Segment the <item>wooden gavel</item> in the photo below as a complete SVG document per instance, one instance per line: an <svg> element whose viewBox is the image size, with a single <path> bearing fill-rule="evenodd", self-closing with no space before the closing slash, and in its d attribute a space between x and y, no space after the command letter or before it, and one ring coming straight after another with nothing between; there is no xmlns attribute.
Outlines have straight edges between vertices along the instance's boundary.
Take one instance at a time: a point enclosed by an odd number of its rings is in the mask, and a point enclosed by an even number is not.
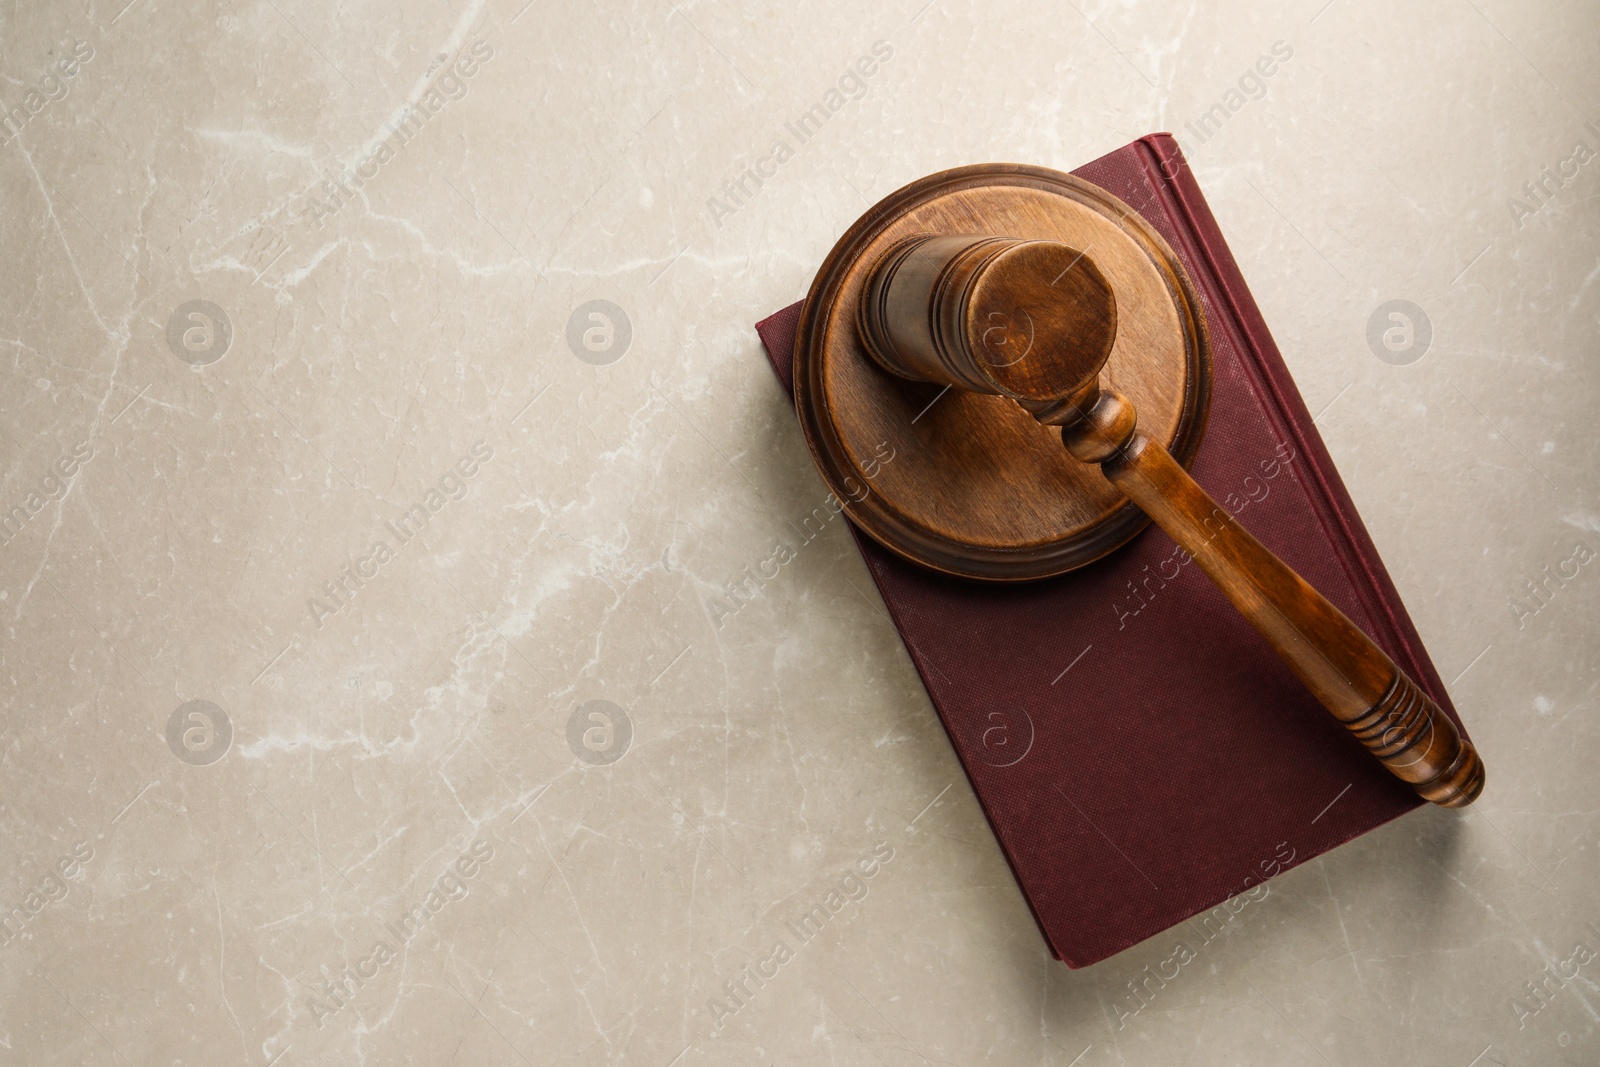
<svg viewBox="0 0 1600 1067"><path fill-rule="evenodd" d="M1385 766L1429 801L1451 808L1472 803L1484 786L1483 762L1449 717L1354 623L1248 532L1197 484L1161 443L1140 431L1132 402L1100 379L1117 334L1117 303L1112 288L1089 255L1059 242L964 235L924 235L903 240L874 264L858 306L857 328L865 351L882 369L900 377L1010 398L1045 425L1057 426L1071 456L1093 465L1186 551L1317 698Z"/></svg>

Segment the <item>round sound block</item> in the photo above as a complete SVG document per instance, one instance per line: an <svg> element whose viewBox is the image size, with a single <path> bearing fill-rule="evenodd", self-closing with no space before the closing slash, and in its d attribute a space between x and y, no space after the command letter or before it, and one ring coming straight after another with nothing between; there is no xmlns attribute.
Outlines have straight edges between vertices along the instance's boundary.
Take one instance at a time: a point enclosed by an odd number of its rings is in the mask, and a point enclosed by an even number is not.
<svg viewBox="0 0 1600 1067"><path fill-rule="evenodd" d="M1117 313L1116 338L1101 377L1133 401L1141 429L1187 467L1201 443L1210 395L1209 345L1199 299L1171 248L1137 213L1105 190L1071 175L1033 166L994 164L957 168L921 179L887 197L853 225L831 251L810 288L799 323L794 362L795 398L803 433L826 482L860 530L903 558L948 574L995 581L1031 580L1061 574L1098 559L1130 540L1150 521L1093 467L1070 457L1058 435L1010 399L899 378L884 371L869 357L858 334L857 317L862 292L879 257L911 235L966 234L1062 242L1089 255L1114 291Z"/></svg>

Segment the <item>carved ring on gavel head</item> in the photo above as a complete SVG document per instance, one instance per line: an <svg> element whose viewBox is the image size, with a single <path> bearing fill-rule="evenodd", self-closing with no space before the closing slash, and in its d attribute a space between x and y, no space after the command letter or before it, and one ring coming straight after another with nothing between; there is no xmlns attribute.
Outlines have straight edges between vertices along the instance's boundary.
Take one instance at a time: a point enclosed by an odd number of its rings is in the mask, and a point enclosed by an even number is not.
<svg viewBox="0 0 1600 1067"><path fill-rule="evenodd" d="M1472 802L1484 787L1483 763L1451 719L1351 621L1250 534L1186 473L1206 422L1210 379L1209 345L1198 300L1180 263L1165 242L1124 203L1085 181L1039 168L999 165L944 172L908 186L877 206L842 238L816 277L802 313L795 353L796 410L818 466L859 527L902 557L948 573L993 581L1019 581L1064 573L1113 551L1153 520L1185 550L1329 711L1386 767L1431 802L1456 808Z"/></svg>

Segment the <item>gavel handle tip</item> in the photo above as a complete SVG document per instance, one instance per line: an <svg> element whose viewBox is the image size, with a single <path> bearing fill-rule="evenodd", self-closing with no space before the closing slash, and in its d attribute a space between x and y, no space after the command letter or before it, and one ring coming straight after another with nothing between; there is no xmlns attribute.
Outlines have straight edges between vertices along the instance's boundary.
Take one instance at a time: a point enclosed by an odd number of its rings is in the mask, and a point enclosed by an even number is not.
<svg viewBox="0 0 1600 1067"><path fill-rule="evenodd" d="M1416 790L1424 799L1445 808L1462 808L1474 802L1482 794L1486 776L1483 762L1471 742L1462 738L1460 753L1453 765L1431 781L1417 785Z"/></svg>

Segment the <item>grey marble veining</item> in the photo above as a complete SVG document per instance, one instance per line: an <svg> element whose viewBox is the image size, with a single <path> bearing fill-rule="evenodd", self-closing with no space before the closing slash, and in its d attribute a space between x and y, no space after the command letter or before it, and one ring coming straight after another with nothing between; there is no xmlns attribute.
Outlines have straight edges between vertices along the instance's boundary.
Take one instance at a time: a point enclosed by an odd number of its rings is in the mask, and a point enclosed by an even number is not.
<svg viewBox="0 0 1600 1067"><path fill-rule="evenodd" d="M1600 11L1583 2L1020 3L744 4L728 1L199 4L91 0L0 9L0 818L0 1064L956 1064L1591 1065L1600 1060L1596 638L1600 601L1596 327L1600 324ZM1052 963L840 519L794 548L791 531L826 498L751 325L799 296L838 234L882 195L944 166L1005 159L1069 169L1159 128L1177 134L1399 588L1490 767L1489 791L1465 814L1424 809L1269 883L1213 940L1180 953L1174 931L1081 972Z"/></svg>

